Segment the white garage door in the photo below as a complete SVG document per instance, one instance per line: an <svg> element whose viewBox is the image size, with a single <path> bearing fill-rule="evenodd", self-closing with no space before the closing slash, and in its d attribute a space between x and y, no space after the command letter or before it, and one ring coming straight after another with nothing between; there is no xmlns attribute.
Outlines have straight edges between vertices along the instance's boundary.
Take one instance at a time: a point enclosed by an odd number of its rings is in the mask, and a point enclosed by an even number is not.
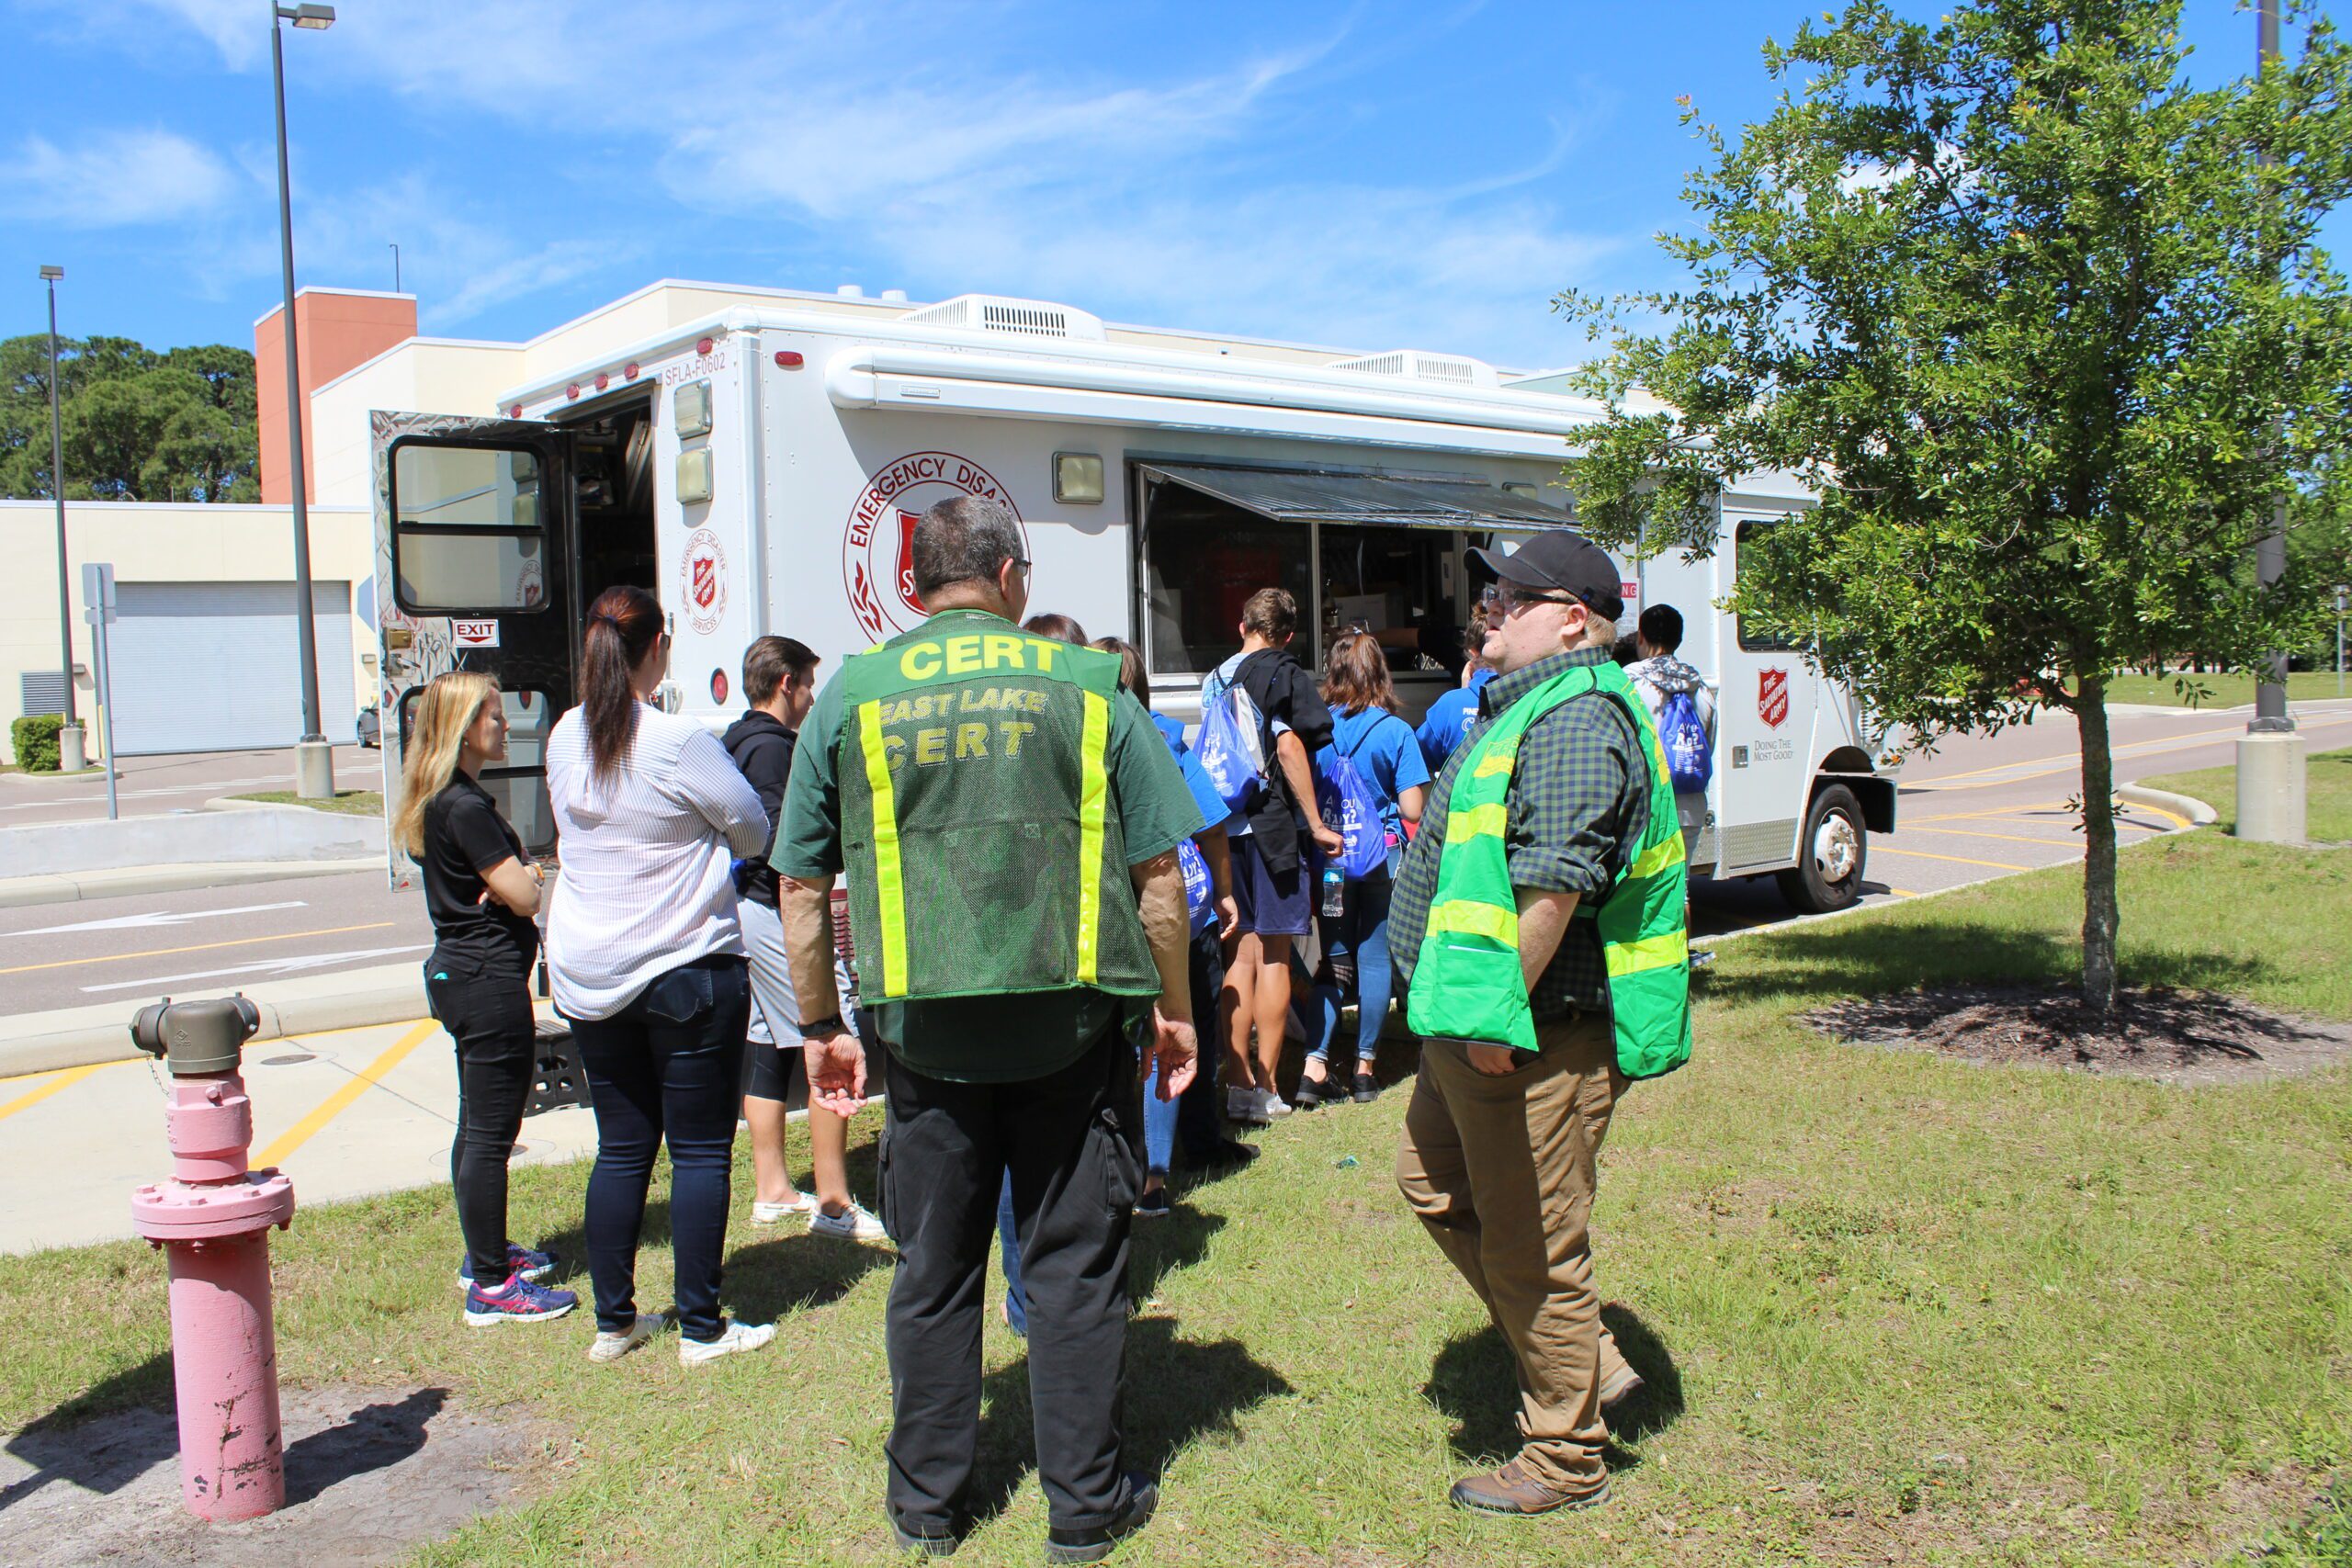
<svg viewBox="0 0 2352 1568"><path fill-rule="evenodd" d="M110 628L111 680L117 747L125 755L291 746L302 729L295 591L292 582L122 582L118 585L119 621ZM332 741L355 739L351 601L347 581L312 581L322 733Z"/></svg>

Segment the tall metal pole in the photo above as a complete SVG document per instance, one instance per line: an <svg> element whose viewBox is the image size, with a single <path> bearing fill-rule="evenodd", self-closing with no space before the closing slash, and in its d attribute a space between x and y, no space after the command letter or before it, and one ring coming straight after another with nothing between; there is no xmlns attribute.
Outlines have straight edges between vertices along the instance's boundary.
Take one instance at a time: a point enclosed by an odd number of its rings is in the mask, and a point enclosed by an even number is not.
<svg viewBox="0 0 2352 1568"><path fill-rule="evenodd" d="M2296 727L2287 708L2287 654L2276 649L2265 658L2265 672L2256 686L2255 715L2248 728L2253 732L2292 731ZM2267 590L2284 575L2286 565L2287 500L2283 489L2274 501L2271 530L2256 544L2257 583ZM2267 74L2279 52L2279 9L2278 0L2259 0L2257 78ZM2267 168L2274 162L2267 150L2259 154L2260 164ZM2275 276L2281 261L2274 255L2271 261Z"/></svg>
<svg viewBox="0 0 2352 1568"><path fill-rule="evenodd" d="M395 269L395 293L401 292L401 259L400 247L397 243L388 243L392 253Z"/></svg>
<svg viewBox="0 0 2352 1568"><path fill-rule="evenodd" d="M48 287L49 320L49 388L51 409L52 458L51 482L55 501L60 617L60 646L64 725L69 728L77 725L71 639L72 616L63 474L62 470L55 284L62 269L44 267L42 272ZM107 761L111 769L111 752Z"/></svg>
<svg viewBox="0 0 2352 1568"><path fill-rule="evenodd" d="M296 327L296 292L290 212L290 186L279 7L271 0L271 21L283 285L288 449L294 537L296 604L302 705L301 749L324 746L321 719L310 556L300 385ZM301 751L298 750L298 784L300 794L310 795ZM333 796L331 771L322 794Z"/></svg>

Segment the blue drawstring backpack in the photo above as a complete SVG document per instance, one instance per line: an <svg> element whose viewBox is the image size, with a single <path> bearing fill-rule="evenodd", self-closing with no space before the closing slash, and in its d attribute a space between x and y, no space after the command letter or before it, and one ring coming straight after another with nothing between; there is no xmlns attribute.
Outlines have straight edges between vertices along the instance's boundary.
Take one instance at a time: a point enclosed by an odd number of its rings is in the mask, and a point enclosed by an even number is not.
<svg viewBox="0 0 2352 1568"><path fill-rule="evenodd" d="M1712 777L1712 756L1704 727L1690 692L1675 692L1667 697L1660 714L1657 728L1672 788L1678 793L1704 792Z"/></svg>
<svg viewBox="0 0 2352 1568"><path fill-rule="evenodd" d="M1214 902L1213 881L1204 855L1193 841L1188 839L1178 845L1179 863L1183 877L1190 920L1189 929L1195 934L1216 924L1217 915Z"/></svg>
<svg viewBox="0 0 2352 1568"><path fill-rule="evenodd" d="M1247 809L1262 785L1267 762L1261 715L1249 694L1238 682L1221 687L1204 710L1201 730L1193 749L1202 768L1223 802L1232 810Z"/></svg>
<svg viewBox="0 0 2352 1568"><path fill-rule="evenodd" d="M1344 841L1342 849L1329 860L1348 881L1360 881L1386 866L1387 846L1379 795L1352 760L1352 754L1377 727L1377 720L1359 736L1355 746L1344 752L1332 746L1329 761L1319 767L1317 785L1317 806L1324 821L1339 830Z"/></svg>

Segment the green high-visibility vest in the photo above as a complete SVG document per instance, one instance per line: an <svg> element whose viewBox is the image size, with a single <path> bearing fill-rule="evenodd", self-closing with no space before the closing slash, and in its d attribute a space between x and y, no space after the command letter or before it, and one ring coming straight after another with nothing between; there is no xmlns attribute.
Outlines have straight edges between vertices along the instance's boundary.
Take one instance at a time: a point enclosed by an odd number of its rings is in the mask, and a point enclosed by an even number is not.
<svg viewBox="0 0 2352 1568"><path fill-rule="evenodd" d="M1687 863L1668 771L1655 723L1617 664L1570 667L1523 694L1479 734L1455 773L1448 801L1437 885L1408 997L1408 1021L1416 1033L1456 1037L1533 1051L1536 1038L1519 951L1519 921L1504 843L1510 791L1521 739L1532 725L1566 701L1596 690L1625 710L1636 727L1651 773L1648 822L1637 852L1593 912L1604 954L1619 1067L1631 1078L1658 1077L1687 1062L1692 1048L1687 924Z"/></svg>
<svg viewBox="0 0 2352 1568"><path fill-rule="evenodd" d="M1090 987L1126 997L1158 995L1159 979L1139 917L1106 763L1121 665L1116 656L1023 634L999 617L975 611L952 611L844 663L842 731L833 738L842 800L842 840L861 993L867 1001L917 1000Z"/></svg>

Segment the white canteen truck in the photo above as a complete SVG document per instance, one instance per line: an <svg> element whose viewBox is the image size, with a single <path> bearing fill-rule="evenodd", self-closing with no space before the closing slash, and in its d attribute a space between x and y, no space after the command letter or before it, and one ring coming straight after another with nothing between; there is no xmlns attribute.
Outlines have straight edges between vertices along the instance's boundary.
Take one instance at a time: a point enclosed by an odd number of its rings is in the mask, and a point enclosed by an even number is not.
<svg viewBox="0 0 2352 1568"><path fill-rule="evenodd" d="M1260 587L1285 586L1302 607L1296 652L1311 670L1342 630L1368 628L1386 646L1407 719L1459 682L1463 630L1478 595L1465 551L1573 522L1560 465L1600 411L1546 377L1509 380L1478 360L1408 351L1325 362L1110 341L1097 318L1063 305L970 294L876 320L783 304L734 309L502 396L503 417L373 412L385 799L391 811L416 691L435 673L463 666L500 679L511 717L509 759L483 779L535 853L552 850L543 745L553 718L571 704L587 605L606 587L636 583L660 598L674 637L665 705L720 728L741 707L739 666L752 638L782 632L838 660L918 624L909 536L924 508L960 493L1000 501L1019 519L1034 566L1030 604L1139 646L1161 711L1193 721L1201 677L1238 648L1241 604ZM1735 878L1771 873L1801 908L1838 908L1860 894L1869 833L1894 828L1896 742L1793 648L1715 608L1734 587L1743 541L1809 502L1801 486L1768 480L1723 497L1716 550L1693 565L1673 553L1623 569L1626 634L1641 605L1672 604L1686 620L1682 652L1715 692L1719 715L1712 784L1686 813L1695 874ZM415 874L394 848L395 886Z"/></svg>

